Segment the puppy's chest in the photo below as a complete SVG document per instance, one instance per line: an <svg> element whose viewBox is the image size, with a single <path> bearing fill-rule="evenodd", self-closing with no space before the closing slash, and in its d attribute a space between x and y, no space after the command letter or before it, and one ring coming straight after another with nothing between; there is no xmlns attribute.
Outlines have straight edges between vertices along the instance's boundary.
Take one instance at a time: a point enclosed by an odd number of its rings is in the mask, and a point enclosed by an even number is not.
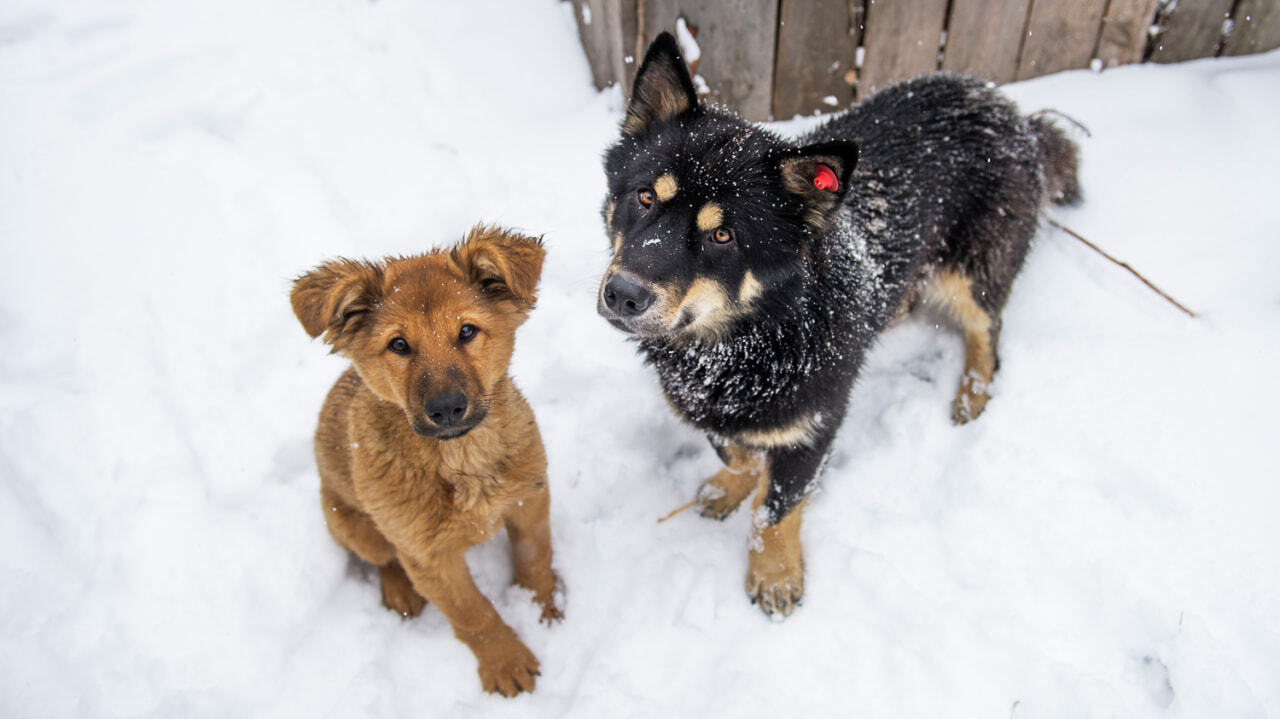
<svg viewBox="0 0 1280 719"><path fill-rule="evenodd" d="M446 490L448 500L454 511L476 518L491 518L496 523L511 505L519 501L528 492L528 488L512 480L509 471L510 456L500 444L491 443L456 445L447 443L440 448L440 460L436 467L436 478Z"/></svg>
<svg viewBox="0 0 1280 719"><path fill-rule="evenodd" d="M366 468L357 488L360 497L380 524L391 523L415 538L414 543L443 543L467 546L487 540L501 525L502 517L533 490L524 483L513 479L508 471L509 455L504 445L496 441L474 441L485 439L481 428L464 438L439 443L414 443L415 450L383 453L367 452L360 463Z"/></svg>

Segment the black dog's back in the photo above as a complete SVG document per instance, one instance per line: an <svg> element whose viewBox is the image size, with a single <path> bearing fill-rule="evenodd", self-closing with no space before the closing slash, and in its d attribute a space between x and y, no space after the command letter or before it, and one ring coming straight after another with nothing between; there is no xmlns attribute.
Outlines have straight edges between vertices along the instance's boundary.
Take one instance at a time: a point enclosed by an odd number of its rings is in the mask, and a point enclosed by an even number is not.
<svg viewBox="0 0 1280 719"><path fill-rule="evenodd" d="M1043 117L1027 117L990 86L970 78L941 74L917 78L886 89L810 133L803 142L854 141L861 153L842 204L852 214L850 224L879 254L885 294L898 299L898 313L923 302L934 306L955 319L965 337L966 366L951 414L958 424L980 415L988 399L988 386L999 363L997 352L1003 307L1038 226L1038 215L1046 202L1072 203L1079 200L1075 144Z"/></svg>
<svg viewBox="0 0 1280 719"><path fill-rule="evenodd" d="M912 276L952 267L974 280L983 309L997 314L1004 305L1012 279L1020 267L1046 197L1046 178L1052 179L1050 195L1075 187L1074 147L1052 124L1023 117L1008 100L977 80L944 74L923 77L887 88L807 135L802 141L852 140L859 145L860 155L845 202L872 243L912 258Z"/></svg>

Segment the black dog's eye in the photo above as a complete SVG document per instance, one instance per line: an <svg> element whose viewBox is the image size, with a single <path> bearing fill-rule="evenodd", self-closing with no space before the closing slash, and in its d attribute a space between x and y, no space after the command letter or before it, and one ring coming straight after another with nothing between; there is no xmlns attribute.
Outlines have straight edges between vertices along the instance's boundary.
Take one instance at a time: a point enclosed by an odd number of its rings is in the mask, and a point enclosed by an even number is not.
<svg viewBox="0 0 1280 719"><path fill-rule="evenodd" d="M410 345L402 338L397 337L391 340L388 345L388 349L392 352L399 355L408 355L410 352Z"/></svg>
<svg viewBox="0 0 1280 719"><path fill-rule="evenodd" d="M719 227L711 233L711 238L715 243L723 245L732 242L734 238L733 231L725 227Z"/></svg>
<svg viewBox="0 0 1280 719"><path fill-rule="evenodd" d="M655 201L655 194L650 188L644 188L637 191L637 200L643 208L647 209L652 207Z"/></svg>
<svg viewBox="0 0 1280 719"><path fill-rule="evenodd" d="M468 343L480 332L476 326L469 324L465 324L460 328L458 337L460 342L464 343Z"/></svg>

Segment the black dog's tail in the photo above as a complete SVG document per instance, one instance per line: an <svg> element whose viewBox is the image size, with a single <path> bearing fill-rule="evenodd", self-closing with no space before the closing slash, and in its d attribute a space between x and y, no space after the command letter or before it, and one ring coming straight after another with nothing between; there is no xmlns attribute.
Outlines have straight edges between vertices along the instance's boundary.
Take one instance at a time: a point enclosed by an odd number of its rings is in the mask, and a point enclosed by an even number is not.
<svg viewBox="0 0 1280 719"><path fill-rule="evenodd" d="M1078 147L1062 130L1044 116L1049 113L1060 115L1079 127L1087 134L1087 129L1074 120L1055 111L1044 110L1031 114L1029 120L1038 141L1048 197L1051 202L1061 205L1078 205L1081 200L1081 192L1078 180Z"/></svg>

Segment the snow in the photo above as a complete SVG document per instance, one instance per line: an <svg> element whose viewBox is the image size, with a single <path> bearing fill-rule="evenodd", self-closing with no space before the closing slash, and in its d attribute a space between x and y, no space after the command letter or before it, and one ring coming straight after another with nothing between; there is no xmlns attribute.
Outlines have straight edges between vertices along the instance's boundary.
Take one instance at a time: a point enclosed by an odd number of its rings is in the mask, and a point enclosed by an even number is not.
<svg viewBox="0 0 1280 719"><path fill-rule="evenodd" d="M959 429L947 417L963 358L959 339L920 316L891 329L872 353L805 525L806 600L794 617L775 625L746 601L742 587L752 520L746 507L719 524L686 512L657 524L718 467L709 445L674 419L633 347L594 314L596 284L609 256L598 213L604 189L600 157L622 118L619 91L594 92L569 3L292 0L214 4L11 0L0 7L0 343L0 716L772 716L776 715L1254 717L1280 713L1280 550L1277 422L1280 312L1277 182L1280 54L1058 74L1006 88L1027 111L1052 106L1085 123L1082 207L1050 214L1132 265L1202 317L1194 321L1060 231L1042 230L1004 316L1002 362L985 415ZM504 537L468 555L479 585L543 663L537 691L511 701L481 693L473 659L436 611L406 623L381 607L374 573L350 561L324 531L310 446L317 410L344 363L304 336L286 301L291 278L327 257L410 253L455 240L481 218L544 235L549 250L539 307L521 332L512 371L537 413L549 454L557 570L565 583L563 624L544 628L527 592L513 588Z"/></svg>
<svg viewBox="0 0 1280 719"><path fill-rule="evenodd" d="M698 62L701 57L701 52L700 47L691 31L688 27L683 17L677 18L676 29L676 37L683 57L686 62L691 65Z"/></svg>

